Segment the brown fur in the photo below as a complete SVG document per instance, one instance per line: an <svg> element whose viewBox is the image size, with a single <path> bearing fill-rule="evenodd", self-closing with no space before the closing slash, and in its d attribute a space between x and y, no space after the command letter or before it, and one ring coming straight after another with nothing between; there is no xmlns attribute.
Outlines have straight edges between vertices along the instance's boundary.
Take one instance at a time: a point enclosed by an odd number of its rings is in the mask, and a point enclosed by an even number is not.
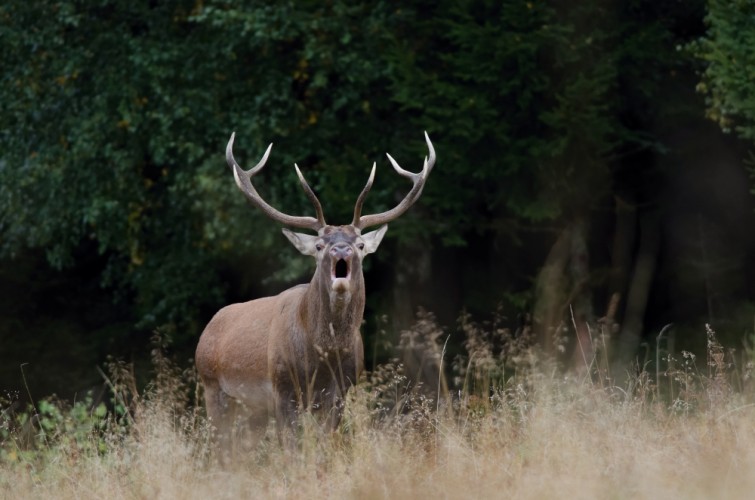
<svg viewBox="0 0 755 500"><path fill-rule="evenodd" d="M365 253L357 247L363 239L351 226L333 228L328 225L317 240L326 247L317 255L318 265L310 284L293 287L273 297L267 297L225 307L214 316L203 332L196 350L196 365L204 386L207 414L219 431L221 439L227 442L234 419L241 415L247 417L258 433L267 422L268 414L275 413L279 429L295 425L298 412L314 410L325 413L330 428L334 428L340 420L343 397L350 386L355 383L363 366L363 346L359 329L363 316L365 301L365 292L361 261ZM348 282L335 287L332 272L334 246L350 253Z"/></svg>
<svg viewBox="0 0 755 500"><path fill-rule="evenodd" d="M214 316L203 332L196 350L196 366L204 385L208 417L218 429L222 440L228 441L237 416L242 410L258 430L266 423L268 414L274 409L279 431L296 424L297 414L303 411L325 412L330 428L335 428L340 420L344 395L357 380L363 365L363 347L359 328L364 314L365 294L362 259L377 249L387 229L386 224L400 216L418 199L436 158L434 149L426 132L425 137L429 151L421 172L415 174L401 168L392 157L388 157L395 171L413 182L412 188L397 206L385 212L363 216L361 212L364 200L373 183L375 172L374 164L368 181L356 201L352 223L346 226L326 225L321 204L296 165L299 181L315 209L316 217L291 216L278 211L262 199L252 184L252 177L262 170L270 153L272 143L258 164L247 172L242 169L233 156L234 132L226 146L226 161L233 171L235 182L250 202L274 220L284 225L318 231L318 236L296 233L284 229L284 234L299 251L317 259L317 268L310 283L289 289L276 296L225 307ZM379 229L362 235L362 229L383 224Z"/></svg>

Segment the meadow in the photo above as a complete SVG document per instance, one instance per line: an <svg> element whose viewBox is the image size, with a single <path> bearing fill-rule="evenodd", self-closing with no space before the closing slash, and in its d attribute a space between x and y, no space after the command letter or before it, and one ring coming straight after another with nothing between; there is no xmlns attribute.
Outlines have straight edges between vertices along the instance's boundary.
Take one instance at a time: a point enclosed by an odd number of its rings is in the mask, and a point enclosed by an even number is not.
<svg viewBox="0 0 755 500"><path fill-rule="evenodd" d="M398 359L379 365L351 392L340 431L326 436L312 418L303 417L299 449L282 450L272 429L256 447L239 446L232 463L222 465L211 450L211 430L197 401L202 393L192 369L181 369L155 347L153 381L143 389L136 386L132 366L114 362L102 373L109 391L102 403L87 397L73 403L46 398L25 409L3 400L0 427L0 497L13 498L378 498L750 498L755 488L755 391L751 378L753 352L748 348L732 351L719 344L711 327L700 333L707 337L707 353L658 353L659 365L641 365L620 385L612 379L600 335L595 335L594 355L585 367L565 369L527 339L493 323L462 322L465 352L452 355L445 350L445 335L428 314L402 336L401 349L412 352L440 375L436 383L417 384Z"/></svg>

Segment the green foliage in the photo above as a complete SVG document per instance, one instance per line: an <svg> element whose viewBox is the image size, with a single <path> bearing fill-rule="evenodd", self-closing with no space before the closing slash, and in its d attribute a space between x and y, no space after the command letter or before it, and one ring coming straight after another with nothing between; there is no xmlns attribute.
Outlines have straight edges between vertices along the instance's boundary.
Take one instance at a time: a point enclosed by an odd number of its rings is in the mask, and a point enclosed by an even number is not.
<svg viewBox="0 0 755 500"><path fill-rule="evenodd" d="M755 63L755 2L748 0L729 1L709 0L706 19L707 31L706 36L691 45L691 49L705 65L698 88L706 97L708 117L717 122L724 131L734 131L738 136L755 142Z"/></svg>
<svg viewBox="0 0 755 500"><path fill-rule="evenodd" d="M391 86L395 99L409 118L408 128L427 127L442 139L442 166L423 200L442 222L442 232L447 242L459 242L459 227L510 232L520 224L550 224L596 208L613 188L613 173L627 152L662 149L658 139L644 127L659 109L650 102L660 93L662 80L678 63L670 23L651 2L632 2L617 13L600 1L567 6L538 2L442 2L405 12L391 60L397 71Z"/></svg>
<svg viewBox="0 0 755 500"><path fill-rule="evenodd" d="M421 202L390 230L389 236L424 243L435 237L450 245L464 245L470 234L513 233L522 225L554 225L595 208L613 188L615 167L626 151L661 149L656 138L643 127L652 120L661 75L673 65L674 39L666 19L652 2L632 1L614 11L599 1L566 7L556 2L412 2L397 8L390 2L285 2L240 4L224 0L147 3L112 0L95 3L66 0L48 5L9 0L0 7L0 41L7 50L0 67L0 257L11 260L31 248L43 249L54 267L72 266L79 253L96 251L102 258L101 284L129 306L142 329L166 324L188 331L200 312L221 305L228 285L220 274L236 276L272 267L279 278L289 278L304 268L281 238L277 227L248 206L235 188L221 156L231 131L237 131L236 156L247 169L256 162L269 140L276 143L268 166L256 182L264 198L287 213L312 213L290 167L296 161L323 201L329 223L347 223L373 161L380 161L376 182L364 211L388 209L409 186L389 169L382 153L389 151L406 168L417 171L426 152L421 132L427 129L437 148L439 161Z"/></svg>
<svg viewBox="0 0 755 500"><path fill-rule="evenodd" d="M203 305L220 303L223 285L214 271L219 260L235 254L261 254L282 239L260 213L245 208L221 156L231 131L239 130L238 148L243 159L261 154L265 139L281 140L259 185L266 198L286 211L310 212L291 171L278 166L299 161L329 207L341 217L366 178L371 157L386 143L362 132L381 130L371 109L380 108L377 83L385 70L364 55L375 51L373 39L385 14L359 7L281 4L240 9L227 2L165 2L157 6L116 0L93 4L69 1L49 7L18 1L6 2L0 9L0 39L10 54L3 62L0 179L0 254L10 258L30 247L45 248L49 262L57 267L70 266L80 245L90 240L108 261L102 284L135 304L142 326L187 322ZM363 165L364 179L354 174L353 165ZM378 188L373 195L377 200L390 194Z"/></svg>
<svg viewBox="0 0 755 500"><path fill-rule="evenodd" d="M117 407L111 411L101 402L95 405L90 395L82 400L78 400L71 405L53 398L45 398L21 411L13 411L13 404L0 404L2 411L0 418L0 459L11 463L20 461L31 462L40 455L40 451L55 448L66 450L70 454L93 454L103 453L108 450L108 440L125 433L124 407Z"/></svg>

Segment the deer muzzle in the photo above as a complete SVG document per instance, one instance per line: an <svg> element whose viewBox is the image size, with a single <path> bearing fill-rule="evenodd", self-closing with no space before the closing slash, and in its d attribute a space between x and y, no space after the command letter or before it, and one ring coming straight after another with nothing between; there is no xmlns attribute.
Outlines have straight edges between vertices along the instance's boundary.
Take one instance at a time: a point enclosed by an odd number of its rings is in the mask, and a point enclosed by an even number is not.
<svg viewBox="0 0 755 500"><path fill-rule="evenodd" d="M331 261L331 270L332 290L339 293L346 292L350 290L350 281L352 266L353 249L348 245L335 245L330 249Z"/></svg>

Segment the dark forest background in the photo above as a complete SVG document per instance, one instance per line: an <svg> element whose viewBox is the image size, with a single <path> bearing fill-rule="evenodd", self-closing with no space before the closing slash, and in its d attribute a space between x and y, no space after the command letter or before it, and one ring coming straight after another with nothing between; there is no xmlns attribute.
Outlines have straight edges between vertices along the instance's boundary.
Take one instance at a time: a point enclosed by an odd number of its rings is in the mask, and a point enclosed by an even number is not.
<svg viewBox="0 0 755 500"><path fill-rule="evenodd" d="M69 398L104 384L98 369L111 358L133 362L138 373L148 373L152 334L158 330L173 357L187 367L205 322L223 305L271 294L310 278L313 264L290 247L277 225L244 201L223 158L227 140L236 131L235 156L246 169L254 165L270 141L275 144L266 170L255 182L265 199L287 213L309 215L312 208L300 189L292 165L297 162L323 203L329 223L347 223L373 161L378 163L377 178L364 210L371 213L391 207L410 187L390 169L385 151L413 172L420 170L426 151L423 130L432 138L439 159L419 203L392 225L379 251L366 260L368 306L363 330L369 366L389 357L401 331L412 326L419 308L433 313L449 337L449 352L464 341L456 321L465 312L479 322L495 316L513 330L528 323L544 347L569 364L577 343L608 314L612 323L612 359L618 373L636 359L646 359L662 327L676 350L704 350L706 322L713 325L724 345L738 349L752 342L755 325L755 228L751 149L755 138L755 1L454 1L372 2L318 1L281 2L81 0L37 2L6 0L0 7L0 388L12 397L58 395ZM562 352L553 345L564 333L568 341Z"/></svg>

